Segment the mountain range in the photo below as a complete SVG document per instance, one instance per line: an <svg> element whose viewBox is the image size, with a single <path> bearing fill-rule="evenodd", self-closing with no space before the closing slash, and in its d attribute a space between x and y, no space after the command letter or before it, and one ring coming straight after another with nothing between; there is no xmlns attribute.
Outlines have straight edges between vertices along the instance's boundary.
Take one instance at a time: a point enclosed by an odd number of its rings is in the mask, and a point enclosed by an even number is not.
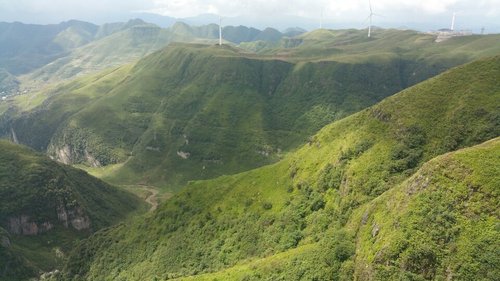
<svg viewBox="0 0 500 281"><path fill-rule="evenodd" d="M13 99L0 125L0 131L6 136L15 134L17 141L49 154L52 158L67 164L82 164L88 166L91 173L96 173L116 184L143 184L156 186L169 191L175 190L192 180L213 178L220 175L240 172L277 161L285 154L306 141L309 136L327 124L374 104L386 97L433 76L453 66L498 52L500 47L489 43L498 40L498 35L463 37L436 45L433 36L409 31L381 30L373 40L367 40L364 32L355 30L337 31L320 30L280 41L288 47L266 47L258 54L230 46L174 44L154 53L135 63L109 69L104 72ZM191 27L180 24L173 27L180 34L187 34ZM109 42L105 39L98 41L105 46L112 46L116 38L112 34ZM99 58L100 51L91 52L86 53Z"/></svg>
<svg viewBox="0 0 500 281"><path fill-rule="evenodd" d="M25 74L20 80L26 85L22 88L32 91L34 87L40 87L48 83L60 81L79 75L98 71L132 62L166 46L170 42L208 42L218 40L218 26L214 24L199 26L190 26L180 21L165 29L136 18L127 22L98 25L75 20L49 25L34 25L18 23L0 23L0 70L4 73L0 77L1 92L15 93L21 89L11 82L11 75L19 76ZM223 28L224 38L228 42L237 43L252 41L278 41L284 36L297 34L297 30L291 30L286 33L282 33L277 30L269 28L262 31L254 28L228 26Z"/></svg>
<svg viewBox="0 0 500 281"><path fill-rule="evenodd" d="M0 137L0 182L0 280L207 280L493 280L500 275L498 253L498 202L500 142L500 35L478 35L455 37L436 43L436 35L407 30L375 29L370 39L364 30L278 30L224 26L224 45L218 45L218 25L193 26L178 22L165 29L138 19L123 23L96 25L75 20L51 26L0 23Z"/></svg>

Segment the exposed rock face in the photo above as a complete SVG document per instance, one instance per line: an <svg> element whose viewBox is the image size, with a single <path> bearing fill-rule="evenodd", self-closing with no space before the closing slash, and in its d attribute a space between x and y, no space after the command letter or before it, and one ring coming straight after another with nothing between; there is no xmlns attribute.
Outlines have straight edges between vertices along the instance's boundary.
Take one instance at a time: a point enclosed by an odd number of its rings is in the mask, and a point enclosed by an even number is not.
<svg viewBox="0 0 500 281"><path fill-rule="evenodd" d="M54 226L51 222L47 221L42 223L33 222L30 217L26 215L21 215L21 216L9 218L7 228L8 232L12 234L19 235L35 235L43 233L51 230ZM82 230L90 228L90 221L89 217L84 214L81 208L77 207L73 209L68 209L60 205L57 209L57 213L58 221L60 222L67 228L71 227L77 230ZM3 239L2 242L3 245Z"/></svg>
<svg viewBox="0 0 500 281"><path fill-rule="evenodd" d="M7 230L8 228L9 233L19 235L36 235L40 233L45 232L53 228L53 226L50 222L36 223L30 220L30 216L22 215L18 217L13 217L9 218L8 223Z"/></svg>
<svg viewBox="0 0 500 281"><path fill-rule="evenodd" d="M60 162L68 165L72 163L72 155L70 147L67 145L63 146L63 147L56 150L56 160Z"/></svg>
<svg viewBox="0 0 500 281"><path fill-rule="evenodd" d="M102 166L100 162L94 157L86 150L84 152L84 157L86 162L92 167L100 167Z"/></svg>
<svg viewBox="0 0 500 281"><path fill-rule="evenodd" d="M81 162L82 161L86 163L92 167L102 167L102 165L99 160L98 160L86 149L82 152L78 152L73 148L68 144L54 149L50 148L48 149L54 151L55 156L51 156L52 159L65 164L69 165Z"/></svg>
<svg viewBox="0 0 500 281"><path fill-rule="evenodd" d="M82 209L78 207L74 209L69 210L63 206L59 206L57 209L58 220L63 223L64 226L68 228L70 226L77 230L81 230L90 228L90 219L83 213Z"/></svg>
<svg viewBox="0 0 500 281"><path fill-rule="evenodd" d="M188 159L190 157L190 153L188 152L181 151L177 151L177 155L183 159Z"/></svg>

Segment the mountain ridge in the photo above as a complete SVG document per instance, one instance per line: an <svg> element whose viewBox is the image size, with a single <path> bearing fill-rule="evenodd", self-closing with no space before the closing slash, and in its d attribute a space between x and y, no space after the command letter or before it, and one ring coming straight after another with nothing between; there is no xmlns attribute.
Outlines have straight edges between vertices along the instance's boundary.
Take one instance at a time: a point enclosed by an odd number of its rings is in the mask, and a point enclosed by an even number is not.
<svg viewBox="0 0 500 281"><path fill-rule="evenodd" d="M188 180L210 177L217 174L237 172L279 159L280 154L305 141L308 136L328 123L369 106L419 80L434 75L433 70L429 73L424 72L425 64L409 64L402 74L400 59L391 57L375 63L364 59L355 63L328 61L295 63L270 57L263 57L230 47L177 44L153 54L133 66L119 68L96 83L87 84L76 81L46 94L53 97L18 118L4 123L9 134L11 125L20 141L43 151L48 149L51 156L66 163L86 163L90 166L104 166L117 163L127 163L114 177L126 180L142 177L141 182L180 185ZM95 119L97 112L105 112L109 117ZM417 70L419 74L410 80L405 77ZM160 178L166 175L174 175L179 179ZM88 154L99 162L86 161ZM41 131L35 139L31 133ZM78 101L68 105L68 100Z"/></svg>

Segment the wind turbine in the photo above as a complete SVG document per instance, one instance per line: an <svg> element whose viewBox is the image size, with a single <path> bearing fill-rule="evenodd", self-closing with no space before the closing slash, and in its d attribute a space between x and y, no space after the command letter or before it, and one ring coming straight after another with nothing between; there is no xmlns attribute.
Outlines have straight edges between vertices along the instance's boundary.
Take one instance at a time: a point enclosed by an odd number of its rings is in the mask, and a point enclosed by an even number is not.
<svg viewBox="0 0 500 281"><path fill-rule="evenodd" d="M219 46L222 46L222 18L223 17L219 16Z"/></svg>
<svg viewBox="0 0 500 281"><path fill-rule="evenodd" d="M368 36L369 38L371 37L372 21L372 17L376 15L376 16L380 16L380 15L373 13L372 5L371 4L371 0L369 0L369 5L370 13L367 19L368 20L369 20L368 32Z"/></svg>
<svg viewBox="0 0 500 281"><path fill-rule="evenodd" d="M451 26L450 30L453 31L454 31L455 21L456 15L455 11L453 14Z"/></svg>

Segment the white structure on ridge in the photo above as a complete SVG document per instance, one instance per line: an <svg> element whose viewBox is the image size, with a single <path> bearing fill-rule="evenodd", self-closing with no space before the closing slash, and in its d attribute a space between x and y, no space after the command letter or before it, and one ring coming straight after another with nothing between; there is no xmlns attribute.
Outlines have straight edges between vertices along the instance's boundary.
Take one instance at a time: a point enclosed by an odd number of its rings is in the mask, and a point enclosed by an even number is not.
<svg viewBox="0 0 500 281"><path fill-rule="evenodd" d="M453 31L454 31L455 21L456 13L454 12L453 14L451 26L450 30Z"/></svg>
<svg viewBox="0 0 500 281"><path fill-rule="evenodd" d="M223 17L219 16L219 45L222 46L222 18Z"/></svg>
<svg viewBox="0 0 500 281"><path fill-rule="evenodd" d="M380 16L380 15L373 13L372 5L371 4L371 0L369 0L369 5L370 13L367 19L368 20L369 20L368 32L368 36L369 38L371 37L372 23L372 17L376 15L376 16Z"/></svg>
<svg viewBox="0 0 500 281"><path fill-rule="evenodd" d="M436 35L437 35L435 42L439 43L447 40L454 37L469 36L473 34L470 30L462 30L456 31L455 28L456 18L456 14L454 11L452 18L451 25L449 29L447 28L440 29L436 31L429 32L429 34Z"/></svg>

